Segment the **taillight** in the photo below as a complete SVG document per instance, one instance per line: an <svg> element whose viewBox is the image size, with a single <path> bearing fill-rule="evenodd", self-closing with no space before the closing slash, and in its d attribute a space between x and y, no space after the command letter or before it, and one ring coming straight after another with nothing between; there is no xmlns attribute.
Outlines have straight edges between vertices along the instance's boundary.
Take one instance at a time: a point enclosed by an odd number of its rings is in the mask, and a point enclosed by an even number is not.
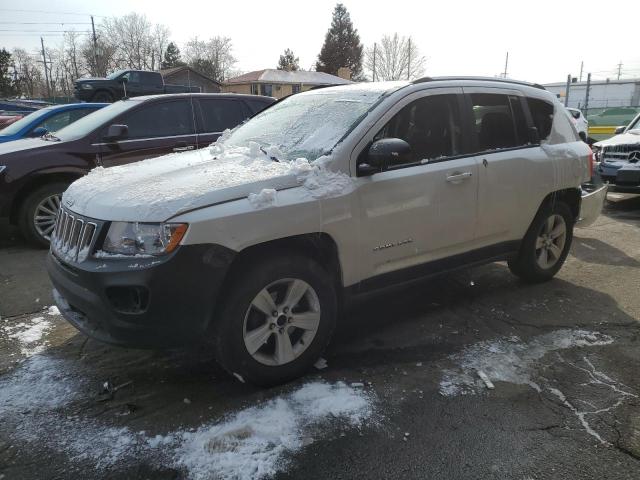
<svg viewBox="0 0 640 480"><path fill-rule="evenodd" d="M593 178L594 172L594 165L595 163L594 154L590 147L589 149L588 162L589 174L590 178Z"/></svg>

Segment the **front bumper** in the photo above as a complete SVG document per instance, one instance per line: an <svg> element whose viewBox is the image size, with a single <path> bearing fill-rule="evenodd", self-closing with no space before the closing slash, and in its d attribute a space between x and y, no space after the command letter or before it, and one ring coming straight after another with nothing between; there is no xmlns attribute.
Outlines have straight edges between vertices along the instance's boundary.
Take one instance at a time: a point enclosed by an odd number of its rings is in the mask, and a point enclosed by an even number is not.
<svg viewBox="0 0 640 480"><path fill-rule="evenodd" d="M84 262L72 264L63 261L50 252L47 258L47 269L54 287L54 299L62 315L72 324L86 335L106 343L143 348L169 347L182 345L202 339L208 328L213 315L220 288L235 254L232 250L216 245L194 245L180 247L167 258L126 258L88 259Z"/></svg>
<svg viewBox="0 0 640 480"><path fill-rule="evenodd" d="M606 185L597 185L589 183L582 186L582 195L580 213L576 226L581 228L588 227L596 221L602 210L606 197L608 186Z"/></svg>

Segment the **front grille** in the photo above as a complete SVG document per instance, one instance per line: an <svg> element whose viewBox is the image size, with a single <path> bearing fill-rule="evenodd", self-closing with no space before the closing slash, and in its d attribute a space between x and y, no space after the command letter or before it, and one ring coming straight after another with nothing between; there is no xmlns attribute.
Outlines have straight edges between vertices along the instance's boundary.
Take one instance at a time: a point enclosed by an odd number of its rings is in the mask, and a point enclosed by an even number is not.
<svg viewBox="0 0 640 480"><path fill-rule="evenodd" d="M53 253L62 260L69 262L82 262L88 257L97 229L98 224L61 207L59 210L54 229L51 238L51 248Z"/></svg>
<svg viewBox="0 0 640 480"><path fill-rule="evenodd" d="M640 144L631 144L627 145L623 145L605 146L601 153L601 160L606 161L626 161L629 159L629 155L633 152L640 152Z"/></svg>

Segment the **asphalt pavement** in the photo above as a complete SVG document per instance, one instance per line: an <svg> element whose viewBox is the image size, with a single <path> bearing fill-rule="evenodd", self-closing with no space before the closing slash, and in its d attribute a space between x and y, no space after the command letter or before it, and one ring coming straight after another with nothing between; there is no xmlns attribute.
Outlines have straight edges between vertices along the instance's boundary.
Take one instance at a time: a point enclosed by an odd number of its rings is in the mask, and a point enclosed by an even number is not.
<svg viewBox="0 0 640 480"><path fill-rule="evenodd" d="M592 227L576 230L571 254L556 279L542 285L525 285L512 276L503 262L451 274L373 299L344 314L325 359L328 365L291 384L264 390L242 383L217 367L205 345L177 351L146 351L109 347L87 339L64 321L51 306L50 285L42 263L47 252L26 247L13 227L0 226L0 479L90 478L129 479L217 478L340 479L640 479L640 380L636 372L640 357L640 196L610 194L605 212Z"/></svg>

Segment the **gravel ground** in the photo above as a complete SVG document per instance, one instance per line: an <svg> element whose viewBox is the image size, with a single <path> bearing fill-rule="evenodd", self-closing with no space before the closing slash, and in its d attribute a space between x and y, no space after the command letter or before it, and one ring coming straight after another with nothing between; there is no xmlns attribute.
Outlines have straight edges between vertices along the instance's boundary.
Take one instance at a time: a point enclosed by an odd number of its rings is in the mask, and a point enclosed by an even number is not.
<svg viewBox="0 0 640 480"><path fill-rule="evenodd" d="M283 478L524 479L638 479L640 467L640 381L637 376L640 309L640 197L610 194L605 212L593 227L576 230L572 252L557 278L543 285L524 285L511 276L505 264L498 263L459 272L366 302L345 315L326 355L327 366L292 384L268 390L256 389L222 373L205 348L165 352L130 350L101 345L79 334L51 308L50 285L43 266L44 252L25 247L12 227L0 226L0 479L79 478L139 479L154 478Z"/></svg>

